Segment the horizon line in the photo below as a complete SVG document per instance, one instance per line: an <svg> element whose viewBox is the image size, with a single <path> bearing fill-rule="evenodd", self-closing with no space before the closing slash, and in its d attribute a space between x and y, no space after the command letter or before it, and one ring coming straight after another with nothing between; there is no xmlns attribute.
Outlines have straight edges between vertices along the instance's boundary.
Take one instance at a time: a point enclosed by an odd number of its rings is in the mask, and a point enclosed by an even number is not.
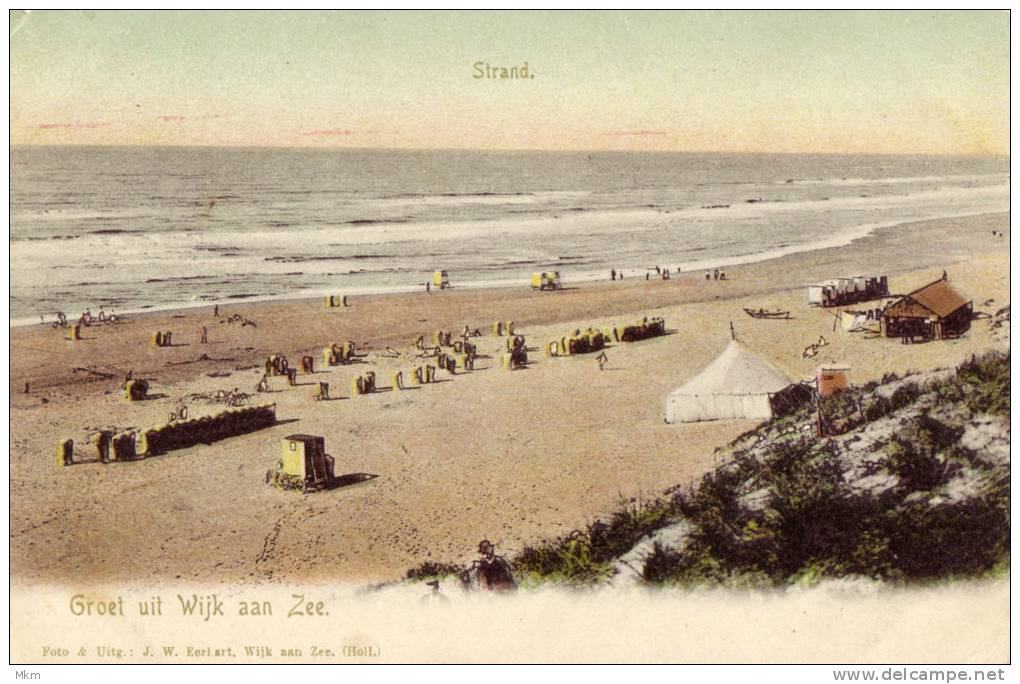
<svg viewBox="0 0 1020 684"><path fill-rule="evenodd" d="M352 151L407 152L519 153L582 154L603 153L676 154L756 155L769 156L860 156L883 157L908 156L990 158L1010 158L1010 153L924 152L864 152L830 151L807 152L787 151L714 150L638 149L582 148L560 149L538 148L470 148L448 147L388 147L300 145L176 144L106 143L10 143L9 148L145 148L186 149L236 149Z"/></svg>

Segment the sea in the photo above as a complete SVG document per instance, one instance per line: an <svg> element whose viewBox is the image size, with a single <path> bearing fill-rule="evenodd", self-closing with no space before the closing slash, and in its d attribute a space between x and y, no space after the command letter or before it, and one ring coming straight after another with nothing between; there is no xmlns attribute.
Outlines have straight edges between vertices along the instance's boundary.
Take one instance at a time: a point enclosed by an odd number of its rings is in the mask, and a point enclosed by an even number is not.
<svg viewBox="0 0 1020 684"><path fill-rule="evenodd" d="M494 152L250 148L96 147L12 147L10 161L10 325L51 321L59 310L74 318L87 308L123 313L317 295L420 291L435 270L447 270L453 287L524 286L535 271L557 270L566 283L609 278L611 268L632 279L658 267L692 272L747 263L792 253L848 244L881 227L912 221L1009 210L1009 158L603 152Z"/></svg>

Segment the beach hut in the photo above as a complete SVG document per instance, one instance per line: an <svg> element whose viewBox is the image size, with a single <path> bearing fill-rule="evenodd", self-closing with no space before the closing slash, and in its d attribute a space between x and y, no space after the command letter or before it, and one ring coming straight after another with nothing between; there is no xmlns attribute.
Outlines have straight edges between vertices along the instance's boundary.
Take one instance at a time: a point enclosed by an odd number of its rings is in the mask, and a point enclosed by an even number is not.
<svg viewBox="0 0 1020 684"><path fill-rule="evenodd" d="M282 442L282 470L284 474L299 478L310 487L319 487L326 486L334 479L334 459L329 455L325 453L324 437L302 434L294 434L284 438Z"/></svg>
<svg viewBox="0 0 1020 684"><path fill-rule="evenodd" d="M774 415L772 397L792 384L791 380L781 371L753 354L734 339L719 357L686 384L667 395L665 403L665 419L667 423L677 423L734 419L768 419Z"/></svg>
<svg viewBox="0 0 1020 684"><path fill-rule="evenodd" d="M902 297L883 311L883 323L887 337L920 337L926 339L942 339L958 337L969 329L973 311L973 304L958 293L943 279L939 279Z"/></svg>
<svg viewBox="0 0 1020 684"><path fill-rule="evenodd" d="M850 278L835 278L808 285L807 292L807 300L809 305L822 307L843 306L888 295L888 284L886 276L862 276L858 275Z"/></svg>
<svg viewBox="0 0 1020 684"><path fill-rule="evenodd" d="M850 385L849 377L850 373L850 367L845 365L825 365L818 368L816 374L817 389L819 397L826 397L831 395L838 391L848 388Z"/></svg>
<svg viewBox="0 0 1020 684"><path fill-rule="evenodd" d="M532 274L531 285L532 289L541 290L555 290L561 287L560 273L557 271L549 272L537 272Z"/></svg>
<svg viewBox="0 0 1020 684"><path fill-rule="evenodd" d="M825 292L826 286L823 284L813 284L808 286L807 291L807 301L810 306L823 306L825 299Z"/></svg>

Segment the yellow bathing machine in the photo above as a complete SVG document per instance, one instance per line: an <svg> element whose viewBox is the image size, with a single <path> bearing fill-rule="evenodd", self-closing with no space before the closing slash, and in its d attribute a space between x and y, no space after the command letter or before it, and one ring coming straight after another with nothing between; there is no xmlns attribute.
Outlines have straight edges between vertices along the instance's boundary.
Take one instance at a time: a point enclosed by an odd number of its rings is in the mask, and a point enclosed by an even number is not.
<svg viewBox="0 0 1020 684"><path fill-rule="evenodd" d="M532 274L531 281L531 285L532 289L540 290L556 290L562 288L561 277L559 271L550 271L548 272L537 272Z"/></svg>
<svg viewBox="0 0 1020 684"><path fill-rule="evenodd" d="M333 457L325 452L324 437L293 433L282 440L282 457L275 470L267 471L266 482L284 489L301 489L305 491L328 488L335 480L334 470L335 462Z"/></svg>
<svg viewBox="0 0 1020 684"><path fill-rule="evenodd" d="M451 286L447 270L438 270L434 272L432 284L435 288L444 289Z"/></svg>

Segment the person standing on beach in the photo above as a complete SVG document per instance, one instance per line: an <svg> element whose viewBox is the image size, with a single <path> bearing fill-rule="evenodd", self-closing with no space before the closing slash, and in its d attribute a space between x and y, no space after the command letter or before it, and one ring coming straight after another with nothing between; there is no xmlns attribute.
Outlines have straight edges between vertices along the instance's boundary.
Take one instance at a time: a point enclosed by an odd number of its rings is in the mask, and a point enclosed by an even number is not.
<svg viewBox="0 0 1020 684"><path fill-rule="evenodd" d="M207 333L207 327L203 326L201 330L201 338L200 343L204 344L208 342Z"/></svg>
<svg viewBox="0 0 1020 684"><path fill-rule="evenodd" d="M216 305L214 305L214 317L218 317L219 315L219 313L218 304Z"/></svg>
<svg viewBox="0 0 1020 684"><path fill-rule="evenodd" d="M596 358L600 371L603 371L605 366L608 362L608 358L607 354L603 351Z"/></svg>
<svg viewBox="0 0 1020 684"><path fill-rule="evenodd" d="M426 281L425 285L426 293L430 295L431 289L431 285L429 281Z"/></svg>
<svg viewBox="0 0 1020 684"><path fill-rule="evenodd" d="M616 271L614 267L611 271L611 280L614 281L616 280Z"/></svg>
<svg viewBox="0 0 1020 684"><path fill-rule="evenodd" d="M494 546L489 540L483 540L479 545L479 552L483 557L473 563L473 568L477 570L480 583L483 589L491 591L516 591L516 585L512 577L509 564L504 557L495 555Z"/></svg>

